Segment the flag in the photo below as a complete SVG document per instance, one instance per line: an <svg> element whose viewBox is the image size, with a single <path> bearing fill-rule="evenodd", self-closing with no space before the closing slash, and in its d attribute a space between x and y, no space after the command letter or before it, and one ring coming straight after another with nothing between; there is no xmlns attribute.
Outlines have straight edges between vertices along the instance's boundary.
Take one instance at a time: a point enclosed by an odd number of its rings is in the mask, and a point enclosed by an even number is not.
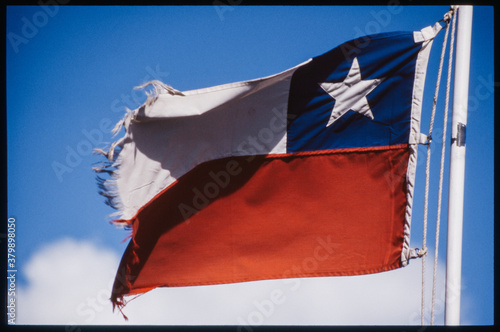
<svg viewBox="0 0 500 332"><path fill-rule="evenodd" d="M127 114L119 124L125 128L125 135L104 152L110 163L97 171L111 173L111 179L101 181L102 192L108 199L109 204L119 209L120 217L114 221L131 229L131 239L121 261L114 284L111 299L115 305L124 306L124 296L142 293L158 287L188 286L230 283L268 279L325 276L348 276L388 271L406 265L412 253L409 244L413 191L418 143L425 141L420 133L420 115L427 62L433 38L442 27L438 24L415 32L397 32L372 35L350 41L281 73L259 79L182 92L160 82L153 82L154 90L143 105Z"/></svg>

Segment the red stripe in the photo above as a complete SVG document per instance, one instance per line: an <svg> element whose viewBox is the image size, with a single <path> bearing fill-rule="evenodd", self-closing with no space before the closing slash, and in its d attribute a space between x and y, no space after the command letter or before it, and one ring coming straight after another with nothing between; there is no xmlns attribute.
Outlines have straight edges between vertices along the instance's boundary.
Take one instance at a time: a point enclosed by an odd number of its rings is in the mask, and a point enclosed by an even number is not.
<svg viewBox="0 0 500 332"><path fill-rule="evenodd" d="M337 150L318 154L292 154L273 156L233 157L205 163L195 168L140 210L133 224L135 246L131 243L123 256L115 283L112 298L117 303L121 296L143 292L159 286L178 286L216 284L268 279L300 277L353 275L380 272L399 267L404 231L404 219L406 203L406 172L409 153L407 145L386 148Z"/></svg>
<svg viewBox="0 0 500 332"><path fill-rule="evenodd" d="M306 151L280 154L276 154L260 155L257 157L268 159L278 159L292 157L319 155L339 154L348 153L358 152L373 151L385 151L395 149L400 149L408 146L405 144L398 144L400 145L367 147L353 148L332 149L324 150ZM139 209L135 216L130 219L117 219L112 222L120 224L125 223L131 225L138 216L140 212L148 206L152 202L162 195L172 187L177 184L178 181L175 181L157 194L147 203ZM250 160L258 156L247 156L243 158ZM202 164L197 167L203 167L207 163L211 163L215 161L210 161ZM240 158L238 157L230 157L228 158L224 158L221 160Z"/></svg>

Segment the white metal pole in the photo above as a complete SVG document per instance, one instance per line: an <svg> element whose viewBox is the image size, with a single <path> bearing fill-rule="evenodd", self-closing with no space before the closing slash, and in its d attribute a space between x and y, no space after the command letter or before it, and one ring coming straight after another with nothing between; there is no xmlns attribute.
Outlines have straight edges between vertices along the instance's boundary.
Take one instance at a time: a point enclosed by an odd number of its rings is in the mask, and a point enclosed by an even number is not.
<svg viewBox="0 0 500 332"><path fill-rule="evenodd" d="M467 114L469 79L470 56L472 21L472 6L458 6L457 33L453 101L451 132L452 141L450 155L449 191L447 245L445 309L445 325L460 325L460 320L461 270L462 252L463 213L464 191L465 157L465 130L467 122Z"/></svg>

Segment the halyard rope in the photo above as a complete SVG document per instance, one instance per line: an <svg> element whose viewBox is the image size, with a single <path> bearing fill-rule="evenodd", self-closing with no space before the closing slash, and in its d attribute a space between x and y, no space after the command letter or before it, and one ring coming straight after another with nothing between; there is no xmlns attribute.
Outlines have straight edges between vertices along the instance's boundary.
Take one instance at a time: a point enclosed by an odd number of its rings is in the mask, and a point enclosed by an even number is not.
<svg viewBox="0 0 500 332"><path fill-rule="evenodd" d="M451 23L452 27L450 45L447 79L444 114L443 121L443 128L442 139L441 156L438 194L438 203L436 221L435 250L433 273L432 296L431 319L431 326L434 323L435 311L436 283L437 275L438 251L439 237L442 193L444 170L446 144L446 136L448 116L450 87L451 85L452 63L454 48L454 40L456 20L453 14L451 18Z"/></svg>
<svg viewBox="0 0 500 332"><path fill-rule="evenodd" d="M447 41L448 38L449 26L450 21L453 15L453 10L451 10L444 15L443 21L446 22L446 30L443 42L437 79L429 127L426 164L425 175L426 173L425 185L424 208L423 229L422 250L427 251L426 243L427 237L428 202L429 200L429 187L430 169L431 149L432 133L433 129L440 84L443 64L444 60ZM422 257L422 276L421 299L421 325L424 325L425 321L425 263L425 254ZM432 312L434 308L434 290L433 292ZM433 279L433 291L435 288L434 284L435 282L435 276ZM431 314L431 320L433 320L433 311ZM437 252L436 250L435 261L437 258ZM445 124L446 122L446 116L445 118ZM444 138L443 143L444 145Z"/></svg>

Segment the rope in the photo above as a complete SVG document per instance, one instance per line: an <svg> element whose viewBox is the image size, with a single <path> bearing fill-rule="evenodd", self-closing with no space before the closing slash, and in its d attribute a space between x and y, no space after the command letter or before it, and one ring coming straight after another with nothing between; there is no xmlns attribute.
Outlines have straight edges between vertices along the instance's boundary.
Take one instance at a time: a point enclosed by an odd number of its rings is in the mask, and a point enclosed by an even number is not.
<svg viewBox="0 0 500 332"><path fill-rule="evenodd" d="M434 96L429 129L427 150L426 167L425 173L426 177L425 182L424 207L423 232L422 250L427 251L426 243L427 237L427 226L428 212L429 190L430 166L431 153L430 144L432 140L432 134L436 110L442 71L449 29L449 22L454 10L451 10L445 14L443 19L446 23L446 29L441 54L436 86ZM421 326L425 323L424 317L425 309L425 254L422 257L422 277L421 300Z"/></svg>
<svg viewBox="0 0 500 332"><path fill-rule="evenodd" d="M435 313L436 280L437 278L438 249L439 241L440 219L441 212L442 194L443 181L446 144L445 145L446 137L449 103L450 88L451 84L452 63L454 48L454 38L455 32L456 20L452 15L451 19L452 27L449 56L445 102L445 107L443 121L443 128L442 139L441 156L438 194L438 202L436 222L435 251L433 273L432 296L431 321L431 325L433 325Z"/></svg>

